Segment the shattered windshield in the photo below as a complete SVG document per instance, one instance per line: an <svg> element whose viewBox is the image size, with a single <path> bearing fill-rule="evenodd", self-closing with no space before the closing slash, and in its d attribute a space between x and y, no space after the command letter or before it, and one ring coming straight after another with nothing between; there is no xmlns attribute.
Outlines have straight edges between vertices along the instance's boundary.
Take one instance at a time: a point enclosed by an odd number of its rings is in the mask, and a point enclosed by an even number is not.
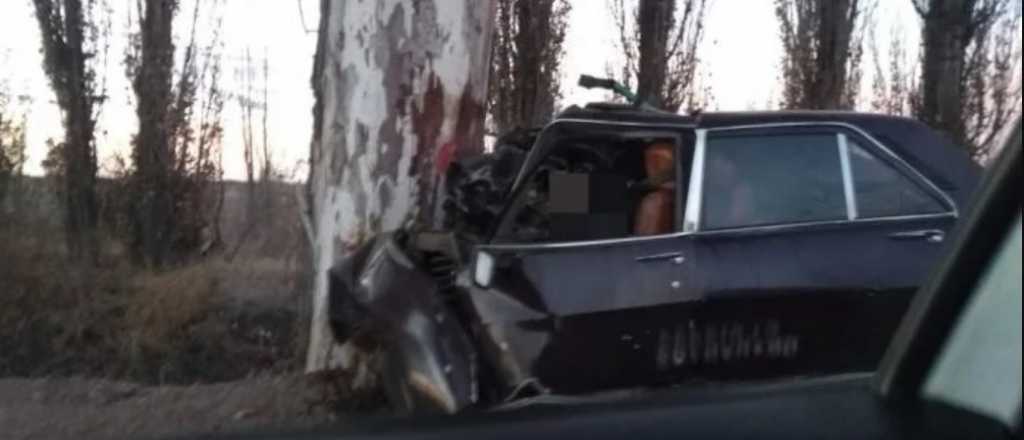
<svg viewBox="0 0 1024 440"><path fill-rule="evenodd" d="M739 6L727 0L395 0L364 2L333 0L4 0L0 8L0 431L3 439L143 437L343 425L367 413L399 417L529 409L543 402L572 406L722 385L782 383L874 371L918 288L944 254L1002 140L1021 113L1021 5L1014 1L872 0L750 0Z"/></svg>

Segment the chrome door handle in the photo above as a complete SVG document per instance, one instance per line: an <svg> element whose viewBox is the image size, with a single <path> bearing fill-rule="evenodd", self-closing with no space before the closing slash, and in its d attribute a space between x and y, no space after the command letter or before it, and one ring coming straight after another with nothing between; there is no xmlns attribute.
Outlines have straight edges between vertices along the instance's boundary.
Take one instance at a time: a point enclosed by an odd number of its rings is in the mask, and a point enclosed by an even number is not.
<svg viewBox="0 0 1024 440"><path fill-rule="evenodd" d="M634 261L642 263L664 261L669 260L676 264L681 264L686 261L682 252L669 252L667 253L653 254L651 255L636 257Z"/></svg>
<svg viewBox="0 0 1024 440"><path fill-rule="evenodd" d="M934 243L939 243L944 241L945 237L945 232L941 230L931 229L926 230L919 230L900 232L889 234L888 237L895 240L923 240Z"/></svg>

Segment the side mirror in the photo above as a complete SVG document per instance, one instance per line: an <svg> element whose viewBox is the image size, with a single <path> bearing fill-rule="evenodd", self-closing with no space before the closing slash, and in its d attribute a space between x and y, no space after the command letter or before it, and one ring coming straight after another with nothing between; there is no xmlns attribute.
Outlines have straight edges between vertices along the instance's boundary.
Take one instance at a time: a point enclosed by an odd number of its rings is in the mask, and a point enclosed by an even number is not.
<svg viewBox="0 0 1024 440"><path fill-rule="evenodd" d="M476 284L481 287L489 287L493 278L495 266L495 257L492 255L484 251L477 251L473 265L473 279Z"/></svg>

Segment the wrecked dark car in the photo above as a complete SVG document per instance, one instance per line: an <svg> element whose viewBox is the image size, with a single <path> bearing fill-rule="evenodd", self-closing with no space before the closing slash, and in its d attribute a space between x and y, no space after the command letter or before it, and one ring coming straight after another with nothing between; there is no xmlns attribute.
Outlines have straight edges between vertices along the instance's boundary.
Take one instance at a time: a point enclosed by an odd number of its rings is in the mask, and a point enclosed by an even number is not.
<svg viewBox="0 0 1024 440"><path fill-rule="evenodd" d="M716 382L765 380L874 370L909 303L968 204L981 172L964 152L917 121L887 116L832 112L711 113L683 116L593 104L568 110L542 130L521 130L499 140L493 153L457 164L448 174L447 224L451 232L399 232L380 236L330 271L331 324L337 340L377 347L383 353L383 382L390 401L399 410L452 412L545 397L583 398L608 392Z"/></svg>

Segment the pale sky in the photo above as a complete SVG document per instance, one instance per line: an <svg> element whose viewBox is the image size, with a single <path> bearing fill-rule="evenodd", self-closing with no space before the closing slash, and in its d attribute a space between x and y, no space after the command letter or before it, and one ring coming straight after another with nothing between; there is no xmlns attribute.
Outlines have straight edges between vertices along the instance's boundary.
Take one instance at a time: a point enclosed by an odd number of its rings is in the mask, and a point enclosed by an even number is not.
<svg viewBox="0 0 1024 440"><path fill-rule="evenodd" d="M248 47L255 59L266 53L270 61L269 100L270 140L276 165L300 180L305 175L298 166L307 158L312 125L311 110L313 102L309 81L315 44L314 32L318 22L318 0L224 0L221 31L224 44L223 89L229 93L239 89L234 74L241 67L240 56ZM778 68L780 46L772 0L713 0L707 17L705 42L701 50L702 68L712 87L717 111L761 109L777 101L779 86ZM38 30L30 0L0 0L0 82L6 82L14 94L32 97L29 112L27 173L41 174L46 139L63 135L52 92L42 72ZM564 106L602 100L607 96L602 91L585 91L574 86L579 74L605 75L607 65L620 64L614 43L616 31L605 0L572 0L563 67ZM113 36L107 75L110 100L105 104L99 125L98 151L101 167L114 153L128 154L131 135L137 130L129 85L121 67L127 12L135 0L108 0L114 10ZM917 25L909 0L879 0L877 14L884 50L890 29L903 29L910 50L916 49ZM226 178L243 179L238 103L228 98L224 114L225 133L224 160ZM191 11L191 0L182 1L182 18ZM865 59L865 74L872 69L869 57ZM179 19L176 28L184 31L186 23ZM208 22L201 21L200 28L209 31ZM305 22L304 28L299 6L301 1Z"/></svg>

